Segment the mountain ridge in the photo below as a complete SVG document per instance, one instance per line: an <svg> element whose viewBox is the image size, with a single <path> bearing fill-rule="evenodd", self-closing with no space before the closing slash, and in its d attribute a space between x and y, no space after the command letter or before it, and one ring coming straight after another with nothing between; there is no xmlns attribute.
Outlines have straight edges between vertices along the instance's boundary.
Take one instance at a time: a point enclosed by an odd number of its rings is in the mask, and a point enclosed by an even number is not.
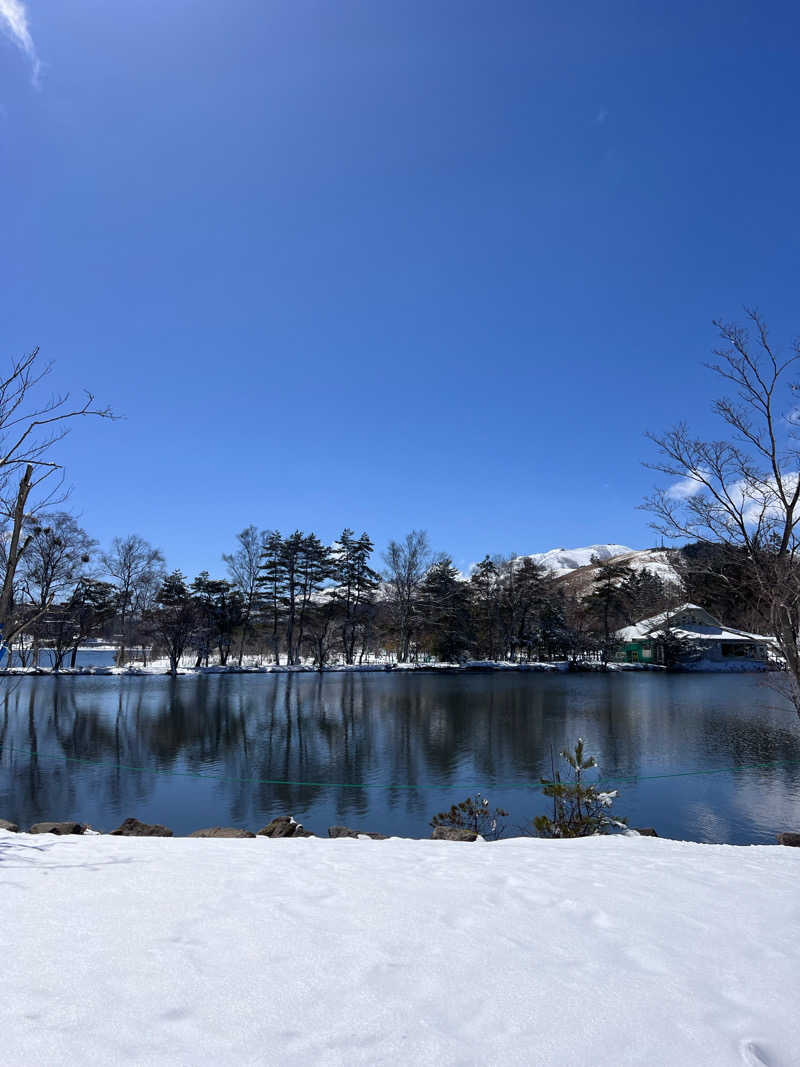
<svg viewBox="0 0 800 1067"><path fill-rule="evenodd" d="M674 561L679 550L670 548L635 549L619 544L610 543L585 546L573 549L556 548L546 552L530 554L529 558L544 568L548 575L580 599L590 594L593 588L593 579L597 576L598 564L593 562L593 558L602 563L612 559L630 568L635 572L649 571L661 578L665 585L672 587L677 591L684 591L684 582Z"/></svg>

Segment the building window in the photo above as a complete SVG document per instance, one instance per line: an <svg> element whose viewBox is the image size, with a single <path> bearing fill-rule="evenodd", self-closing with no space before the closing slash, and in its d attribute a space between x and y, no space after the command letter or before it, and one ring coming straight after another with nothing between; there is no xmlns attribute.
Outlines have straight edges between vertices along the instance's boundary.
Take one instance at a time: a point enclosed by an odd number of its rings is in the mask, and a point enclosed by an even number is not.
<svg viewBox="0 0 800 1067"><path fill-rule="evenodd" d="M721 650L723 657L736 658L754 658L757 653L755 647L745 643L739 643L723 642Z"/></svg>

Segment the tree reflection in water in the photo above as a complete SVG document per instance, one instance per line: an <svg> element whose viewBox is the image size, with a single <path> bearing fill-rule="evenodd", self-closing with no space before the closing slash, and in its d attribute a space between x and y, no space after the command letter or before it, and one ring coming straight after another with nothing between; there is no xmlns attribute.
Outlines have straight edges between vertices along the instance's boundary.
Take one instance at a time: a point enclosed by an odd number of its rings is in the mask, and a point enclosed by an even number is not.
<svg viewBox="0 0 800 1067"><path fill-rule="evenodd" d="M776 830L800 824L800 734L790 711L755 676L478 674L444 675L357 674L125 678L85 677L6 679L0 706L0 815L26 825L44 818L77 818L106 829L128 815L163 822L180 834L213 822L258 827L276 814L291 813L321 834L333 822L353 823L390 833L425 835L430 814L478 789L512 812L512 822L520 824L542 808L534 788L549 766L550 753L583 736L605 772L634 776L621 784L620 813L672 836L737 842L771 840ZM723 770L727 772L660 779L657 774Z"/></svg>

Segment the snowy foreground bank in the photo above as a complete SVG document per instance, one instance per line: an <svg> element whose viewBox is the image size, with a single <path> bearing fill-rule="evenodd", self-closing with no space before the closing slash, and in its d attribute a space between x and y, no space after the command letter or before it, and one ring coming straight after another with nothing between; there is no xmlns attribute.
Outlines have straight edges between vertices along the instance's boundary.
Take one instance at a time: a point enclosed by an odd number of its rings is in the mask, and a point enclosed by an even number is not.
<svg viewBox="0 0 800 1067"><path fill-rule="evenodd" d="M526 839L474 844L401 840L217 840L29 835L0 832L0 881L3 900L3 989L0 1011L3 1064L435 1064L614 1065L784 1065L800 1063L797 997L800 979L800 849L702 845L630 836L557 842Z"/></svg>

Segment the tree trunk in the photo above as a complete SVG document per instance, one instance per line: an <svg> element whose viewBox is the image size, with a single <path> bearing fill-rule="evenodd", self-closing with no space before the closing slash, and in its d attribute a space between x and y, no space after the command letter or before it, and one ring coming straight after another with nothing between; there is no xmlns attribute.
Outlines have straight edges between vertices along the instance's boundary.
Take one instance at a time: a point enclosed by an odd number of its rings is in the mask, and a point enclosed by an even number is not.
<svg viewBox="0 0 800 1067"><path fill-rule="evenodd" d="M247 610L242 623L242 631L240 640L237 660L240 668L242 667L245 642L249 624L250 617L252 612L252 596L248 601Z"/></svg>
<svg viewBox="0 0 800 1067"><path fill-rule="evenodd" d="M12 608L14 580L19 562L30 541L30 537L26 539L20 548L20 543L26 505L32 486L33 466L29 463L20 482L13 514L13 521L11 537L8 544L6 572L0 596L0 626L7 641L12 639L21 627L14 631L9 630L9 618Z"/></svg>

